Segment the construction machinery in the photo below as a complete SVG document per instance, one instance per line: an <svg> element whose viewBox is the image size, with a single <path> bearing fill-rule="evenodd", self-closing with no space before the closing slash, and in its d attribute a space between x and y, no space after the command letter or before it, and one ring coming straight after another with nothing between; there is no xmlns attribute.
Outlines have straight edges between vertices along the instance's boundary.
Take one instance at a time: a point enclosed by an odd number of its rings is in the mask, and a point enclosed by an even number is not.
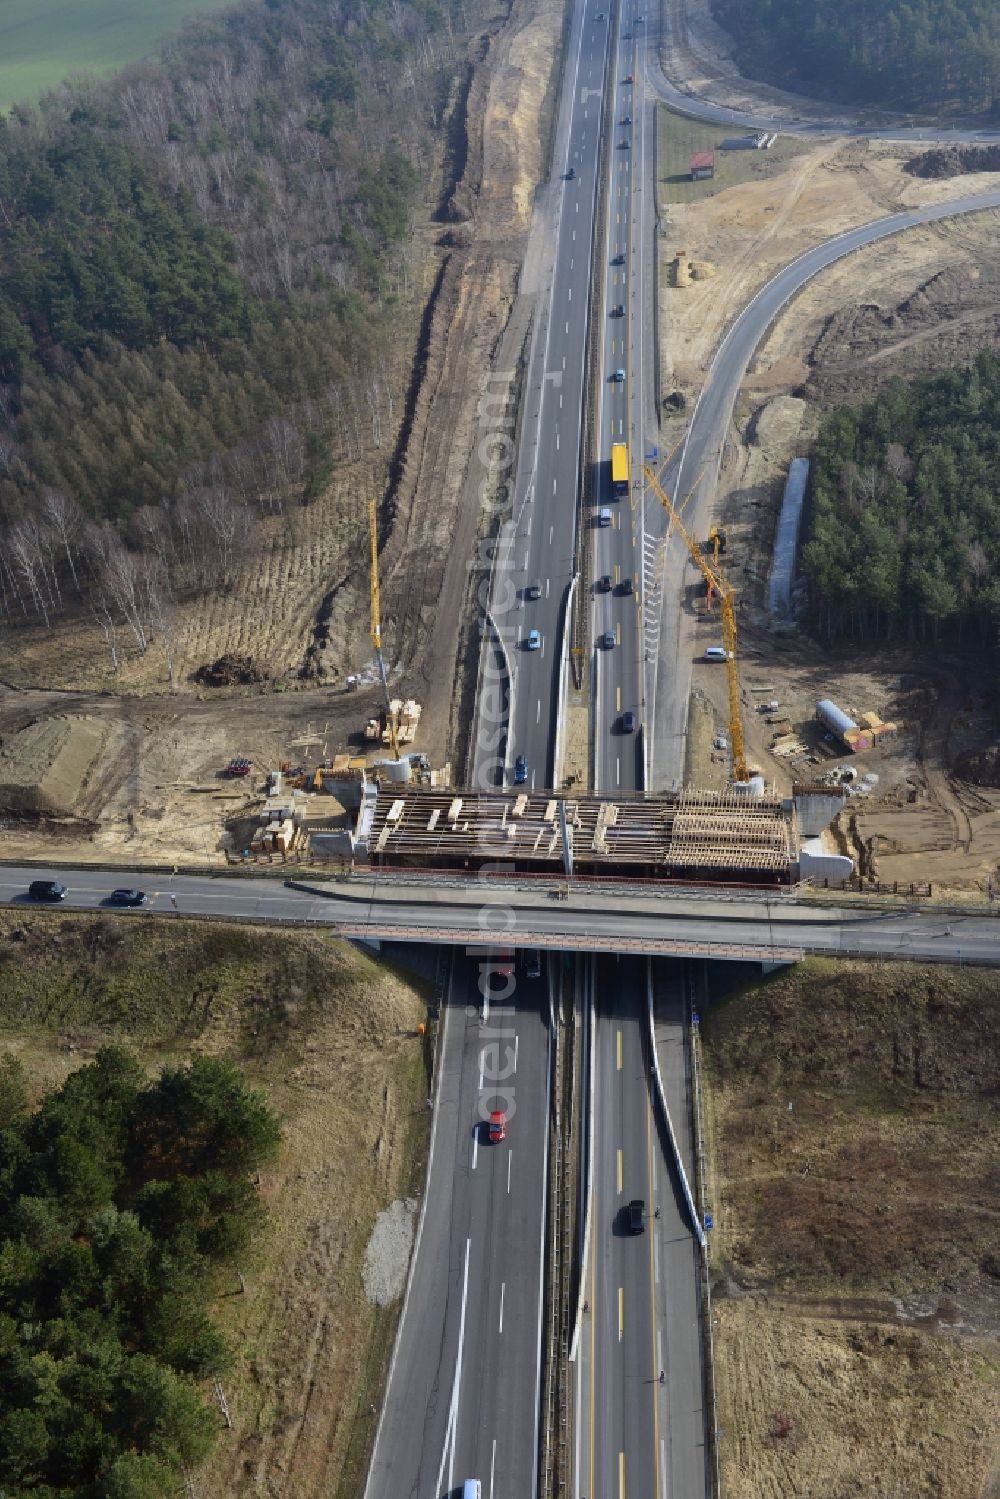
<svg viewBox="0 0 1000 1499"><path fill-rule="evenodd" d="M708 535L708 543L712 551L713 565L718 566L720 556L726 553L727 545L727 534L724 528L713 524L710 528Z"/></svg>
<svg viewBox="0 0 1000 1499"><path fill-rule="evenodd" d="M728 678L729 720L734 781L745 782L749 775L746 754L739 683L735 610L735 589L717 568L709 564L696 540L689 533L651 466L646 462L642 468L648 484L660 501L684 542L692 559L707 583L710 598L713 592L720 598L723 641Z"/></svg>
<svg viewBox="0 0 1000 1499"><path fill-rule="evenodd" d="M376 501L370 500L368 505L369 517L371 565L370 580L370 633L384 699L385 726L379 735L384 738L386 733L396 761L400 759L396 722L392 704L390 700L381 642L380 599L378 560L378 526ZM366 736L371 737L366 727Z"/></svg>

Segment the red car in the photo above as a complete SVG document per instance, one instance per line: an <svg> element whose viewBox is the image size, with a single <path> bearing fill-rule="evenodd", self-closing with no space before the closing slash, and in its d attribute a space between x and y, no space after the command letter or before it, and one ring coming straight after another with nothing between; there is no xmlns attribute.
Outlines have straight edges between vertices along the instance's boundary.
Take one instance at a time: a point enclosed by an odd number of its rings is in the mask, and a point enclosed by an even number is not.
<svg viewBox="0 0 1000 1499"><path fill-rule="evenodd" d="M506 1139L507 1129L507 1120L505 1112L501 1110L495 1110L490 1113L489 1130L489 1143L500 1143Z"/></svg>

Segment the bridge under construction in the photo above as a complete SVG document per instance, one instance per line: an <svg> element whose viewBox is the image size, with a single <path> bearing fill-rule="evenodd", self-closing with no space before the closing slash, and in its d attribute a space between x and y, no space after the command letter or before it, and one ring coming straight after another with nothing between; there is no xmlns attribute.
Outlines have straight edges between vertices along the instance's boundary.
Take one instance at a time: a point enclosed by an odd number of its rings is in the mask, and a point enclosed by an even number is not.
<svg viewBox="0 0 1000 1499"><path fill-rule="evenodd" d="M383 785L362 801L354 842L354 863L380 867L452 869L469 873L496 865L521 873L607 875L782 886L800 878L801 846L796 801L770 793L750 797L736 790L706 791L685 790L669 794L563 795L512 790L452 791Z"/></svg>

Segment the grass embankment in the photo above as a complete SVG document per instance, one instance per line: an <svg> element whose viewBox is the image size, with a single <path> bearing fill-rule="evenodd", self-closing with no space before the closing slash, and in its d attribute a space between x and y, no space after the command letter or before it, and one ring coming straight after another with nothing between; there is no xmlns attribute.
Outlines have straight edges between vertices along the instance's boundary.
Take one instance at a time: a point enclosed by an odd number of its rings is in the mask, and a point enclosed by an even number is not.
<svg viewBox="0 0 1000 1499"><path fill-rule="evenodd" d="M928 1493L951 1499L983 1493L995 1456L995 1414L1000 1365L1000 1255L997 1237L997 1191L1000 974L989 971L810 960L711 1007L703 1024L715 1184L716 1343L725 1486L729 1497L837 1493L891 1496Z"/></svg>
<svg viewBox="0 0 1000 1499"><path fill-rule="evenodd" d="M776 175L791 160L809 149L807 144L792 137L779 137L768 150L744 150L725 152L718 150L722 141L751 133L737 127L725 128L678 114L663 106L657 108L657 196L661 204L694 202L735 185ZM715 151L715 174L712 179L691 181L690 159L693 152Z"/></svg>
<svg viewBox="0 0 1000 1499"><path fill-rule="evenodd" d="M158 43L177 30L189 16L218 9L231 0L160 0L154 5L145 0L5 0L0 7L0 113L16 102L27 102L70 75L85 72L103 73L155 52Z"/></svg>
<svg viewBox="0 0 1000 1499"><path fill-rule="evenodd" d="M415 1195L422 1179L428 1129L426 1051L416 1032L426 1006L416 987L345 944L311 935L165 919L134 922L82 915L0 912L0 1049L18 1053L40 1091L61 1080L109 1039L125 1040L151 1067L198 1052L232 1056L268 1095L285 1132L281 1156L260 1184L271 1217L260 1262L244 1268L246 1288L219 1302L218 1318L238 1357L224 1388L234 1425L196 1480L199 1491L236 1495L269 1492L354 1496L359 1486L398 1308L379 1309L366 1301L361 1278L365 1251L377 1213L397 1198Z"/></svg>

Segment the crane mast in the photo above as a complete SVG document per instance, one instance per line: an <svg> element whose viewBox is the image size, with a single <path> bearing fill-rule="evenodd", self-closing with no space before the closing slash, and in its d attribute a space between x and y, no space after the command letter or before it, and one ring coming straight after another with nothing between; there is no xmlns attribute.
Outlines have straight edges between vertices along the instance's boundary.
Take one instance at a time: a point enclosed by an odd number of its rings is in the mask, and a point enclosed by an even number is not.
<svg viewBox="0 0 1000 1499"><path fill-rule="evenodd" d="M397 731L394 714L391 708L387 678L381 642L380 597L378 559L378 537L377 508L374 499L368 503L371 566L370 571L370 634L375 653L378 670L383 693L386 722L395 759L400 760Z"/></svg>
<svg viewBox="0 0 1000 1499"><path fill-rule="evenodd" d="M732 585L708 563L698 543L687 530L673 504L662 487L653 468L647 462L643 468L647 482L657 496L682 538L693 561L704 577L710 591L720 596L723 641L728 678L729 724L732 748L733 774L736 781L746 781L749 773L746 757L737 658L737 631L735 613L735 591Z"/></svg>

